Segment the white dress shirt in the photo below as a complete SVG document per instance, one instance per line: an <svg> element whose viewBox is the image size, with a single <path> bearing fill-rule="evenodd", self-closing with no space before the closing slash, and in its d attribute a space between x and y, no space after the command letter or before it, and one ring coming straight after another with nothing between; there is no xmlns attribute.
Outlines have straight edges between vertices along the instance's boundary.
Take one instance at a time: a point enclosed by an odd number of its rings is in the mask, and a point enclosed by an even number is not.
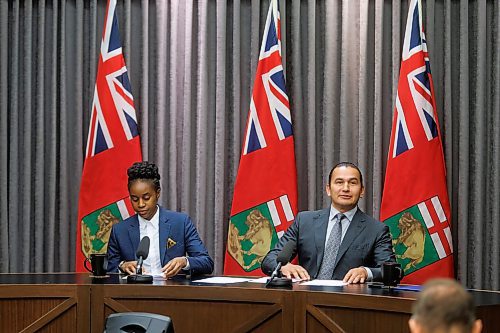
<svg viewBox="0 0 500 333"><path fill-rule="evenodd" d="M140 240L147 235L150 239L150 245L149 254L146 260L143 261L143 266L144 270L147 274L156 275L162 275L162 268L160 255L159 242L159 208L157 205L157 210L155 214L151 219L152 220L147 220L138 215L140 234Z"/></svg>

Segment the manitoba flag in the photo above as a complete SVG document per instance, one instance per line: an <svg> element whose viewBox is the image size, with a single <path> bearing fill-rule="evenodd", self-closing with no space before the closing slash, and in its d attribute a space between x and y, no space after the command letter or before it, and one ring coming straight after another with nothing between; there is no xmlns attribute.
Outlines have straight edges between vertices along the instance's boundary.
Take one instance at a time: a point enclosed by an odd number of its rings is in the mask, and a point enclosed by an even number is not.
<svg viewBox="0 0 500 333"><path fill-rule="evenodd" d="M91 253L106 253L109 236L112 225L130 216L133 212L128 196L127 183L127 168L133 163L142 160L139 132L129 78L122 51L116 11L116 0L108 1L92 107L88 138L82 175L79 199L76 251L76 271L83 271L83 260Z"/></svg>
<svg viewBox="0 0 500 333"><path fill-rule="evenodd" d="M288 97L286 92L281 53L280 28L280 18L277 0L271 0L265 26L244 138L241 158L236 179L229 224L228 243L225 257L224 274L233 275L264 275L259 266L265 256L292 222L297 212L297 188L292 121Z"/></svg>
<svg viewBox="0 0 500 333"><path fill-rule="evenodd" d="M404 283L421 284L431 277L453 277L453 249L450 228L450 208L446 184L446 172L437 113L435 105L434 91L425 36L422 25L422 13L420 1L412 0L410 4L403 47L400 74L396 99L380 217L390 228L397 259L405 271Z"/></svg>

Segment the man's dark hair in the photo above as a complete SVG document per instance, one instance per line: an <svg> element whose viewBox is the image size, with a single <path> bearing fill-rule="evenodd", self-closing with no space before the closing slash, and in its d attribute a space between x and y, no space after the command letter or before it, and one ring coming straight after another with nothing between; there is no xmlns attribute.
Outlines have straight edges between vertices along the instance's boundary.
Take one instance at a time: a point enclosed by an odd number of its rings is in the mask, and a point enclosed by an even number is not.
<svg viewBox="0 0 500 333"><path fill-rule="evenodd" d="M413 314L412 318L428 331L433 332L438 330L447 331L452 328L456 328L461 332L471 332L475 319L475 305L472 297L457 281L450 279L434 279L424 285L423 291L413 306Z"/></svg>
<svg viewBox="0 0 500 333"><path fill-rule="evenodd" d="M329 174L328 183L328 185L330 185L333 172L336 168L343 167L350 167L355 169L359 172L360 178L360 182L362 187L364 186L363 183L363 178L362 173L358 166L351 162L345 162L345 161L337 164L332 168Z"/></svg>
<svg viewBox="0 0 500 333"><path fill-rule="evenodd" d="M146 161L141 162L135 162L132 166L128 168L127 172L128 178L128 187L129 191L133 182L137 180L147 180L151 181L154 186L156 190L160 190L160 175L157 167L154 163Z"/></svg>

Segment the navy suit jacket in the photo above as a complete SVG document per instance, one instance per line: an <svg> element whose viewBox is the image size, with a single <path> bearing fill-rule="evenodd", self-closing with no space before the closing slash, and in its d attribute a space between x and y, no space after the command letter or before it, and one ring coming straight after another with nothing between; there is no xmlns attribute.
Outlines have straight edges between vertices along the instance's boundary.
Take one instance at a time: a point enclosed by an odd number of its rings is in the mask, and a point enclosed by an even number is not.
<svg viewBox="0 0 500 333"><path fill-rule="evenodd" d="M210 274L213 270L214 264L200 238L190 218L187 214L172 211L159 207L159 243L161 265L163 266L168 263L171 259L188 255L191 274ZM140 234L139 223L137 214L136 214L116 224L112 228L107 250L108 260L108 272L118 272L118 266L121 261L132 261L137 260L136 253L140 240ZM173 240L176 244L168 247L167 239Z"/></svg>
<svg viewBox="0 0 500 333"><path fill-rule="evenodd" d="M388 226L376 220L364 213L358 208L341 243L337 256L332 279L341 280L350 269L362 266L369 268L372 272L374 281L381 280L381 263L387 261L395 261L392 245L392 241ZM277 265L276 259L284 245L291 240L295 241L297 246L294 256L298 253L298 263L307 270L312 279L317 277L323 259L328 221L331 207L317 211L308 211L300 212L293 223L281 238L276 246L265 257L261 265L264 273L270 275Z"/></svg>

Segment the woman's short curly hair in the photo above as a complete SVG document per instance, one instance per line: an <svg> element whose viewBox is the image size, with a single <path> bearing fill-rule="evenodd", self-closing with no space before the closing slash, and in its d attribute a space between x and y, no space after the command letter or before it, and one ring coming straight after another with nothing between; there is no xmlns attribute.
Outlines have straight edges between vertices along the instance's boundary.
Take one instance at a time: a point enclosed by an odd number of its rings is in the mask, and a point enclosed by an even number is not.
<svg viewBox="0 0 500 333"><path fill-rule="evenodd" d="M146 161L136 162L132 166L128 168L127 172L128 178L128 190L134 181L139 180L150 180L153 184L156 190L160 190L160 175L157 167L154 163Z"/></svg>

